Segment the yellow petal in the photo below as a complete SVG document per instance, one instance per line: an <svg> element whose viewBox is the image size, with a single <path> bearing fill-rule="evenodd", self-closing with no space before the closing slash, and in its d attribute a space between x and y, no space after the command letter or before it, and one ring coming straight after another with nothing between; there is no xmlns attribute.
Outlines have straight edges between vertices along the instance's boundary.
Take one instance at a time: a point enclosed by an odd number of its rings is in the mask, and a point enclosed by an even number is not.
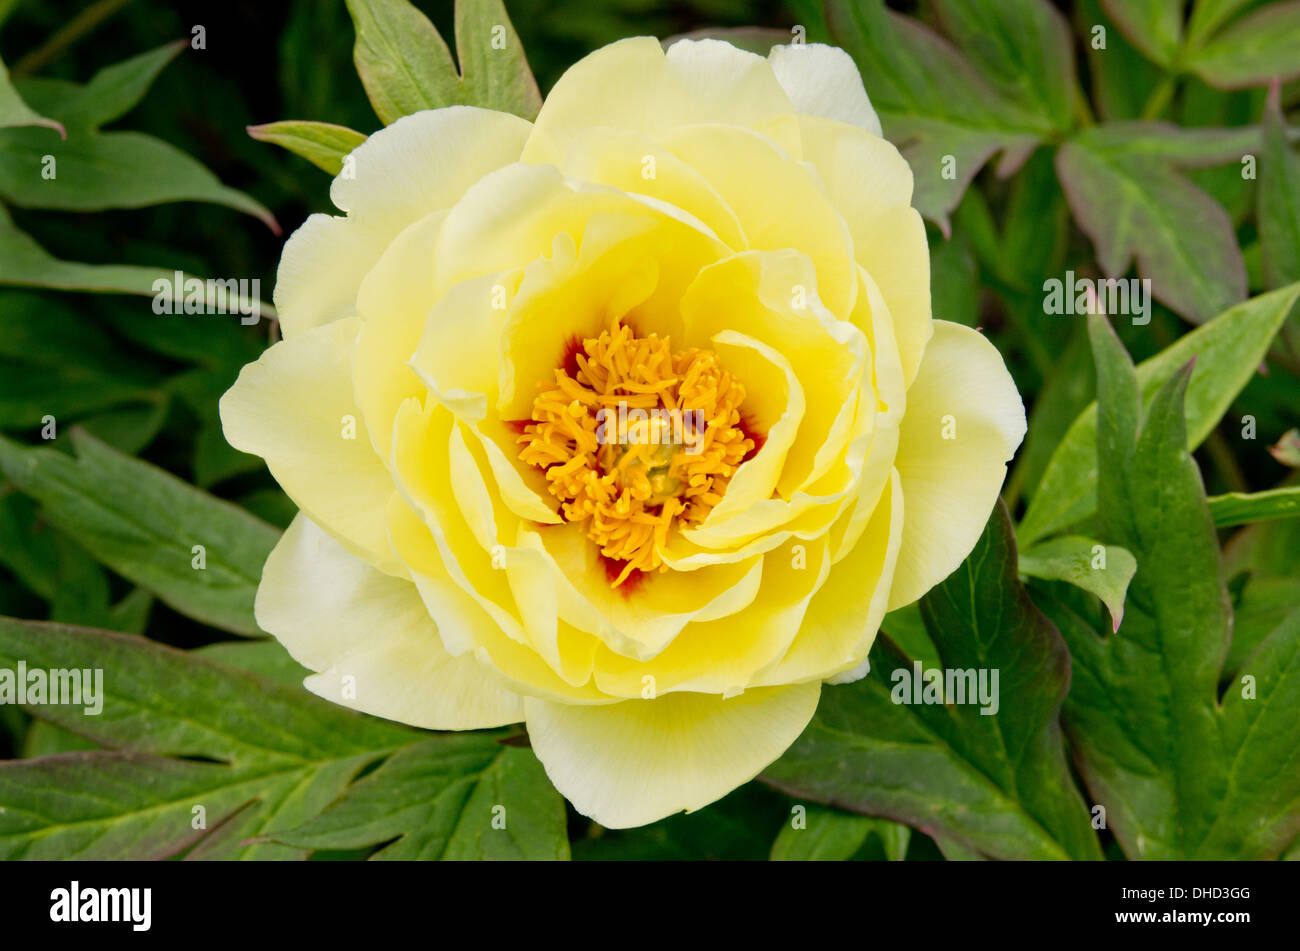
<svg viewBox="0 0 1300 951"><path fill-rule="evenodd" d="M742 226L751 250L796 249L810 258L815 268L818 295L828 309L841 318L851 312L856 291L857 275L851 234L811 166L797 162L768 137L734 125L694 125L672 130L664 135L663 143L680 158L699 172L727 203Z"/></svg>
<svg viewBox="0 0 1300 951"><path fill-rule="evenodd" d="M349 162L331 186L331 199L347 218L314 215L285 243L273 296L285 338L356 312L356 297L362 279L401 230L427 214L452 206L472 184L493 170L517 159L532 125L512 115L463 105L411 114L372 135L349 156Z"/></svg>
<svg viewBox="0 0 1300 951"><path fill-rule="evenodd" d="M650 823L678 812L698 810L751 779L783 753L800 734L815 712L821 685L812 683L778 688L751 690L728 700L709 694L674 693L652 700L631 700L604 706L573 706L532 699L525 700L525 713L531 744L553 784L581 813L610 828L626 828Z"/></svg>
<svg viewBox="0 0 1300 951"><path fill-rule="evenodd" d="M777 488L791 447L795 440L805 412L804 390L789 362L776 350L746 335L729 329L713 334L710 343L728 372L745 385L744 415L753 430L766 434L763 443L751 458L741 464L727 486L726 493L709 515L714 524L723 522L754 504L770 498Z"/></svg>
<svg viewBox="0 0 1300 951"><path fill-rule="evenodd" d="M928 245L921 216L910 206L913 187L912 170L894 145L857 126L818 117L800 117L800 127L806 161L815 167L820 181L851 232L855 257L874 278L893 316L906 381L910 386L931 333L930 266Z"/></svg>
<svg viewBox="0 0 1300 951"><path fill-rule="evenodd" d="M415 587L408 581L382 574L348 553L301 513L278 542L264 569L254 608L259 625L274 634L296 660L318 673L304 680L306 687L327 700L377 716L428 729L447 730L479 729L519 722L523 717L522 698L507 689L499 676L470 653L454 658L446 651Z"/></svg>
<svg viewBox="0 0 1300 951"><path fill-rule="evenodd" d="M608 574L596 548L577 524L547 527L537 533L537 539L555 567L555 583L561 616L574 626L590 632L615 653L642 660L650 659L664 649L690 621L728 616L750 604L760 589L761 565L756 559L708 565L692 572L652 572L640 580L634 593L610 587Z"/></svg>
<svg viewBox="0 0 1300 951"><path fill-rule="evenodd" d="M772 117L793 113L793 107L766 59L717 40L677 41L666 54L657 40L649 36L619 40L592 53L568 69L546 98L522 157L525 162L562 164L573 138L594 127L603 126L631 130L656 141L666 131L685 124L713 122L752 126Z"/></svg>
<svg viewBox="0 0 1300 951"><path fill-rule="evenodd" d="M592 685L572 685L556 673L531 646L507 635L495 618L465 586L463 572L453 577L442 557L438 543L423 520L399 497L395 496L388 510L388 527L394 550L400 555L449 653L455 656L472 653L499 673L508 687L518 693L543 697L574 704L611 702L615 699L601 693Z"/></svg>
<svg viewBox="0 0 1300 951"><path fill-rule="evenodd" d="M783 660L754 680L759 684L782 684L810 679L826 680L856 667L865 659L885 613L901 539L906 524L900 482L895 474L882 492L863 534L850 553L831 568L828 578L811 600L800 631Z"/></svg>
<svg viewBox="0 0 1300 951"><path fill-rule="evenodd" d="M226 438L236 449L263 457L274 477L288 495L313 521L330 532L350 551L390 574L398 569L385 537L384 513L395 486L372 444L362 415L353 398L351 359L360 321L355 316L305 331L270 348L255 362L244 367L234 385L220 400L220 413Z"/></svg>
<svg viewBox="0 0 1300 951"><path fill-rule="evenodd" d="M435 301L432 284L433 248L446 212L441 210L416 221L401 232L362 282L357 301L362 323L353 360L356 399L365 416L377 453L386 461L391 447L391 423L397 408L404 400L421 393L423 388L414 372L406 365L415 349L428 314Z"/></svg>
<svg viewBox="0 0 1300 951"><path fill-rule="evenodd" d="M907 513L889 609L913 602L956 569L971 550L983 530L1003 482L1008 463L1027 431L1023 404L999 352L984 336L971 328L945 321L934 321L935 333L907 398L896 465L900 474Z"/></svg>
<svg viewBox="0 0 1300 951"><path fill-rule="evenodd" d="M803 386L805 409L776 490L785 499L825 474L843 446L855 418L869 358L865 336L854 325L831 314L818 297L820 285L807 257L792 250L763 252L745 252L705 268L690 287L681 304L688 346L707 346L714 335L730 329L757 339L785 357Z"/></svg>
<svg viewBox="0 0 1300 951"><path fill-rule="evenodd" d="M665 650L644 663L601 649L596 659L595 683L607 693L636 699L650 685L659 696L680 690L734 696L749 687L765 668L772 666L783 657L800 630L811 598L826 579L831 566L825 537L804 541L792 541L776 548L762 558L762 584L752 602L733 613L713 620L697 620L687 625Z"/></svg>

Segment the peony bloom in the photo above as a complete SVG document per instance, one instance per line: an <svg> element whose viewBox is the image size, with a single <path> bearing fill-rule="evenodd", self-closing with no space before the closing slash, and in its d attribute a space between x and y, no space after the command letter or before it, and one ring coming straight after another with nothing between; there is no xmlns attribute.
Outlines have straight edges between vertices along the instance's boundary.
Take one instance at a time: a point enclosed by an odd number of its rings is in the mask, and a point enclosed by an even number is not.
<svg viewBox="0 0 1300 951"><path fill-rule="evenodd" d="M814 714L822 684L858 679L884 612L915 600L959 565L979 536L1025 428L1023 407L998 352L975 330L931 318L928 250L907 164L886 140L851 59L825 46L777 47L766 60L718 41L678 42L665 53L654 38L610 44L569 69L533 122L487 110L457 106L407 116L369 138L330 193L344 217L314 215L286 242L275 291L284 339L246 368L220 405L226 436L235 447L259 455L301 511L266 563L256 605L258 622L315 672L306 685L322 697L380 716L439 731L523 723L552 782L579 810L608 827L631 827L708 804L755 776L795 740Z"/></svg>

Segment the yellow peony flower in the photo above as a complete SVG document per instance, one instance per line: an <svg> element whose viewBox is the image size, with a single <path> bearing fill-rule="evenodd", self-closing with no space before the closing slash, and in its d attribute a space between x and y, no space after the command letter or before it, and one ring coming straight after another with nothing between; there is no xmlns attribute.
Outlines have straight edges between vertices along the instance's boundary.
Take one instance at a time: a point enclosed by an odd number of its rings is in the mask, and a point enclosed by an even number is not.
<svg viewBox="0 0 1300 951"><path fill-rule="evenodd" d="M818 45L778 47L765 59L718 41L679 41L665 53L654 38L632 38L598 50L564 74L535 120L461 106L409 115L369 138L330 189L345 218L315 214L286 242L275 291L284 339L246 368L220 405L228 441L261 457L301 511L266 563L256 604L258 622L315 674L305 683L322 698L431 730L463 730L523 722L550 779L578 810L609 827L631 827L708 804L755 776L794 741L814 714L822 685L859 679L883 613L913 601L957 567L979 536L1025 428L1023 407L998 352L975 330L931 318L928 250L907 164L885 139L855 67L843 51Z"/></svg>

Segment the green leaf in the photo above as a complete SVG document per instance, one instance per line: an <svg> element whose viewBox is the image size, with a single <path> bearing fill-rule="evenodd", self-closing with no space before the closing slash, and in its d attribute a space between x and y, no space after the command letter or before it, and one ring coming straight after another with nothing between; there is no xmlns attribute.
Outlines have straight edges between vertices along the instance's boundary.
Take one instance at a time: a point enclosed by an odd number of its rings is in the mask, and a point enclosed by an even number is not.
<svg viewBox="0 0 1300 951"><path fill-rule="evenodd" d="M1300 18L1300 1L1271 4L1248 14L1228 27L1190 56L1187 66L1208 84L1223 89L1237 89L1264 84L1275 78L1285 82L1300 76Z"/></svg>
<svg viewBox="0 0 1300 951"><path fill-rule="evenodd" d="M457 0L455 14L455 33L462 71L458 73L448 46L428 18L406 0L346 0L357 34L354 56L356 68L377 115L387 125L410 113L459 104L471 105L517 114L531 121L541 107L541 98L519 40L500 0Z"/></svg>
<svg viewBox="0 0 1300 951"><path fill-rule="evenodd" d="M16 227L4 206L0 204L0 285L14 285L76 291L137 294L173 301L179 306L184 301L184 285L192 276L178 271L128 265L100 265L56 259ZM231 305L243 312L249 312L255 301L236 294ZM270 305L260 301L255 303L263 315L274 316L274 310ZM180 282L175 281L179 272Z"/></svg>
<svg viewBox="0 0 1300 951"><path fill-rule="evenodd" d="M1051 458L1073 422L1095 397L1095 384L1090 351L1082 324L1077 329L1047 375L1030 414L1026 441L1018 453L1007 495L1008 506L1012 504L1011 487L1022 487L1031 496L1035 493Z"/></svg>
<svg viewBox="0 0 1300 951"><path fill-rule="evenodd" d="M1259 126L1186 128L1162 121L1114 121L1091 127L1085 135L1089 147L1108 152L1120 153L1121 157L1165 161L1180 167L1197 168L1227 164L1239 166L1231 171L1238 174L1241 157L1258 149L1262 140Z"/></svg>
<svg viewBox="0 0 1300 951"><path fill-rule="evenodd" d="M1244 587L1233 606L1234 617L1231 644L1224 666L1224 675L1221 679L1235 678L1254 649L1292 613L1300 602L1300 578L1252 576L1245 579Z"/></svg>
<svg viewBox="0 0 1300 951"><path fill-rule="evenodd" d="M338 801L302 826L276 834L277 841L309 849L353 849L389 843L373 857L386 860L569 859L564 802L549 784L542 766L530 749L500 743L503 734L450 734L410 745L396 753L374 772L354 784Z"/></svg>
<svg viewBox="0 0 1300 951"><path fill-rule="evenodd" d="M450 50L432 23L407 0L346 0L356 31L354 63L377 116L387 125L407 114L453 104L457 77Z"/></svg>
<svg viewBox="0 0 1300 951"><path fill-rule="evenodd" d="M224 205L257 217L278 234L279 227L269 210L246 194L225 186L199 162L160 139L134 132L91 133L72 131L64 144L44 142L32 130L14 130L0 138L0 196L16 206L71 211L98 211L113 208L136 208L176 201L201 201ZM53 178L42 174L47 154L55 159ZM140 175L140 169L148 169L150 174Z"/></svg>
<svg viewBox="0 0 1300 951"><path fill-rule="evenodd" d="M0 856L7 858L139 859L171 857L199 843L203 857L301 857L302 851L240 841L299 824L335 799L363 766L427 735L348 711L293 688L131 636L67 626L0 618L0 668L14 669L21 659L29 670L102 670L102 712L87 716L83 706L44 704L27 707L34 715L114 750L0 763ZM195 806L205 807L205 828L194 828Z"/></svg>
<svg viewBox="0 0 1300 951"><path fill-rule="evenodd" d="M1202 323L1246 297L1245 267L1232 224L1223 208L1162 160L1151 157L1130 145L1118 143L1108 133L1086 130L1059 149L1057 171L1076 220L1095 245L1100 266L1108 278L1122 277L1135 256L1141 276L1150 280L1153 296L1193 322Z"/></svg>
<svg viewBox="0 0 1300 951"><path fill-rule="evenodd" d="M92 130L120 118L137 105L166 65L189 43L185 40L178 40L101 69L84 87L67 84L67 94L51 96L51 106L59 105L63 119L69 128ZM39 81L27 81L33 89L63 88L63 84L57 87L46 87Z"/></svg>
<svg viewBox="0 0 1300 951"><path fill-rule="evenodd" d="M245 670L290 687L299 687L313 673L293 659L285 648L276 640L268 638L256 640L227 641L204 646L192 651L196 655L219 664Z"/></svg>
<svg viewBox="0 0 1300 951"><path fill-rule="evenodd" d="M791 804L786 797L760 783L752 782L740 787L706 809L687 814L681 813L645 826L627 829L606 829L595 823L590 823L585 832L575 835L572 843L573 859L582 861L763 861L769 856L768 831L777 828L791 817Z"/></svg>
<svg viewBox="0 0 1300 951"><path fill-rule="evenodd" d="M1108 121L1138 117L1156 88L1165 78L1164 71L1148 59L1126 40L1121 29L1103 11L1097 0L1078 0L1074 5L1074 22L1078 33L1083 36L1091 81L1091 96L1100 118ZM1099 27L1105 30L1105 46L1099 50L1095 45Z"/></svg>
<svg viewBox="0 0 1300 951"><path fill-rule="evenodd" d="M1070 658L1056 630L1035 607L1017 578L1015 542L1005 507L999 503L978 543L961 567L922 599L921 610L945 668L985 673L985 701L996 695L998 707L969 703L909 703L914 663L885 637L878 638L868 676L854 684L825 688L814 720L792 747L762 778L793 796L899 821L955 842L970 854L1027 859L1100 858L1100 850L1066 763L1057 715L1069 683ZM997 691L990 690L994 670L998 675Z"/></svg>
<svg viewBox="0 0 1300 951"><path fill-rule="evenodd" d="M8 69L0 59L0 128L24 126L40 126L57 131L62 139L67 137L64 127L58 122L40 115L28 106L10 81Z"/></svg>
<svg viewBox="0 0 1300 951"><path fill-rule="evenodd" d="M27 80L21 86L24 96L48 114L63 120L67 128L66 141L56 143L38 129L14 129L0 136L0 195L15 206L77 211L96 211L111 208L136 208L167 202L188 200L219 203L259 218L278 234L279 226L268 209L244 193L225 186L198 161L159 139L136 132L98 132L99 125L118 117L136 104L167 62L184 46L183 42L168 45L106 68L84 86L57 80Z"/></svg>
<svg viewBox="0 0 1300 951"><path fill-rule="evenodd" d="M1219 803L1215 819L1198 851L1198 857L1213 858L1221 855L1273 858L1300 832L1300 813L1295 806L1300 797L1300 781L1293 770L1279 769L1279 764L1294 763L1300 754L1300 726L1294 712L1300 708L1300 610L1295 611L1246 658L1223 699L1221 711L1225 750L1232 754L1227 770L1227 798ZM1247 691L1241 679L1248 675L1255 678L1252 691Z"/></svg>
<svg viewBox="0 0 1300 951"><path fill-rule="evenodd" d="M1129 552L1118 546L1105 546L1093 539L1080 536L1063 536L1040 543L1020 554L1019 568L1022 573L1041 579L1066 581L1097 596L1106 605L1116 630L1122 622L1127 587L1136 569L1136 562Z"/></svg>
<svg viewBox="0 0 1300 951"><path fill-rule="evenodd" d="M1280 89L1274 84L1269 93L1263 127L1263 143L1258 170L1257 215L1263 276L1268 287L1274 288L1300 280L1300 158L1289 145L1288 128L1280 107Z"/></svg>
<svg viewBox="0 0 1300 951"><path fill-rule="evenodd" d="M5 384L0 389L0 429L23 429L41 426L47 414L62 423L88 413L158 396L153 388L158 376L149 366L76 310L31 293L0 291L0 370Z"/></svg>
<svg viewBox="0 0 1300 951"><path fill-rule="evenodd" d="M526 59L522 44L506 11L503 0L457 0L455 7L455 25L456 49L462 71L461 92L463 103L515 114L531 120L537 116L542 104L542 97Z"/></svg>
<svg viewBox="0 0 1300 951"><path fill-rule="evenodd" d="M1185 0L1101 0L1102 7L1119 26L1125 37L1154 62L1165 67L1172 67L1180 47Z"/></svg>
<svg viewBox="0 0 1300 951"><path fill-rule="evenodd" d="M772 847L770 858L775 861L838 861L849 860L859 853L873 836L878 840L887 858L892 861L903 861L912 832L907 825L813 805L807 808L804 827L796 827L792 822L784 824Z"/></svg>
<svg viewBox="0 0 1300 951"><path fill-rule="evenodd" d="M366 136L345 127L328 123L296 120L289 120L248 127L247 131L252 138L276 144L303 158L332 175L337 175L341 172L344 157L365 141Z"/></svg>
<svg viewBox="0 0 1300 951"><path fill-rule="evenodd" d="M1064 605L1043 598L1069 644L1075 673L1064 713L1082 773L1094 798L1106 807L1108 825L1130 858L1274 858L1300 828L1294 803L1300 794L1300 776L1278 765L1292 762L1300 751L1300 726L1292 713L1300 685L1300 624L1284 627L1265 640L1246 663L1257 680L1255 699L1238 703L1231 690L1222 707L1217 702L1219 675L1230 639L1231 613L1216 537L1199 472L1187 449L1183 401L1191 374L1190 364L1177 371L1153 396L1139 430L1133 426L1136 375L1108 324L1098 319L1093 322L1102 431L1113 436L1098 440L1099 535L1134 552L1139 567L1130 586L1127 617L1119 630L1103 638Z"/></svg>
<svg viewBox="0 0 1300 951"><path fill-rule="evenodd" d="M961 48L985 79L1017 105L1046 118L1056 130L1067 131L1073 126L1073 106L1076 89L1074 48L1069 26L1063 16L1046 0L936 0L936 10L945 33Z"/></svg>
<svg viewBox="0 0 1300 951"><path fill-rule="evenodd" d="M1274 445L1269 447L1269 452L1278 463L1293 468L1300 468L1300 429L1292 428L1285 432Z"/></svg>
<svg viewBox="0 0 1300 951"><path fill-rule="evenodd" d="M957 206L974 176L995 153L1004 153L997 170L1004 177L1016 170L1052 128L1050 121L1022 107L991 85L954 46L913 19L888 11L880 0L827 0L827 22L833 38L855 59L887 137L903 151L915 174L913 206L948 232L948 214ZM951 165L951 178L943 173Z"/></svg>
<svg viewBox="0 0 1300 951"><path fill-rule="evenodd" d="M565 805L530 751L501 744L505 731L437 735L392 724L330 704L291 684L279 657L261 645L207 648L200 653L274 671L270 678L136 638L94 630L0 618L0 669L25 661L28 670L102 670L102 711L87 716L82 706L32 705L30 713L112 750L0 764L0 857L37 859L208 858L302 858L312 846L280 844L316 827L323 837L367 839L368 831L383 825L384 835L366 845L404 836L381 853L388 858L416 851L423 857L566 858ZM352 784L365 767L382 759L384 765ZM205 808L204 827L195 829L196 805Z"/></svg>
<svg viewBox="0 0 1300 951"><path fill-rule="evenodd" d="M1209 508L1217 528L1300 515L1300 486L1289 486L1255 493L1240 493L1236 492L1213 496L1208 499Z"/></svg>
<svg viewBox="0 0 1300 951"><path fill-rule="evenodd" d="M1212 430L1233 399L1255 373L1274 336L1300 294L1299 283L1246 300L1188 334L1136 369L1143 397L1148 400L1177 367L1196 357L1197 365L1186 396L1189 448L1195 448ZM1095 510L1097 416L1094 402L1073 423L1052 457L1017 533L1021 544L1027 547L1052 533L1088 518Z"/></svg>
<svg viewBox="0 0 1300 951"><path fill-rule="evenodd" d="M1195 0L1187 29L1188 46L1197 47L1242 8L1258 1L1256 0Z"/></svg>
<svg viewBox="0 0 1300 951"><path fill-rule="evenodd" d="M252 608L261 568L278 536L277 531L242 509L197 490L161 469L120 454L86 434L73 430L72 441L78 455L76 459L51 448L31 449L0 437L0 468L20 489L40 501L51 524L72 536L99 560L181 612L209 624L247 636L258 633ZM201 546L205 568L193 567L199 557L194 546Z"/></svg>

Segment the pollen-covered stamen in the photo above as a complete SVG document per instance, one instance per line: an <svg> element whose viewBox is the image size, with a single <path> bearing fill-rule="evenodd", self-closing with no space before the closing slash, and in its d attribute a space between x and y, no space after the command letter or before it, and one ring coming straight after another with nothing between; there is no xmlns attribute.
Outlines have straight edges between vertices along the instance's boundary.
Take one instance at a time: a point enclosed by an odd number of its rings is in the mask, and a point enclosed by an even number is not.
<svg viewBox="0 0 1300 951"><path fill-rule="evenodd" d="M634 571L667 570L660 553L672 527L701 523L722 497L733 474L755 445L740 424L744 388L722 368L714 352L695 348L672 353L670 340L652 333L642 338L617 320L597 337L584 340L576 356L576 374L561 366L534 401L530 420L519 437L521 461L545 470L550 492L561 502L561 513L567 521L581 523L604 556L624 563L613 585L621 585Z"/></svg>

